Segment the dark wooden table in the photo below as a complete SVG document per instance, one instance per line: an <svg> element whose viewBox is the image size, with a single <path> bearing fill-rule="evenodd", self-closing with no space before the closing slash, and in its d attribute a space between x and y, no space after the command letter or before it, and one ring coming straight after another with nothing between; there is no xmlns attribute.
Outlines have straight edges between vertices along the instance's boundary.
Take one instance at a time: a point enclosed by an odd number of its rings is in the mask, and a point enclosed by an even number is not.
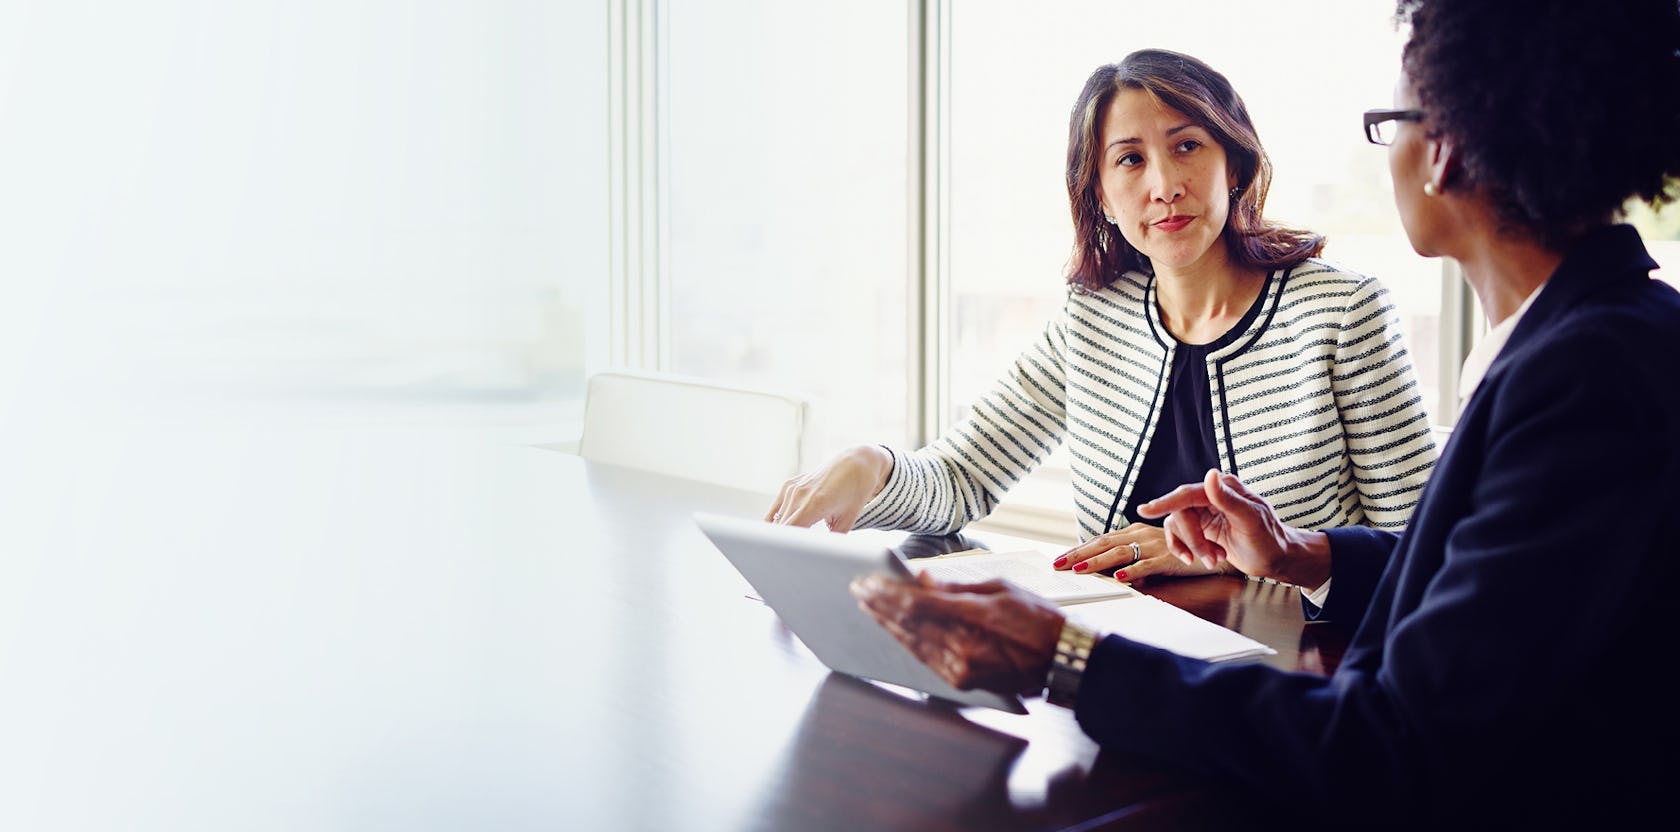
<svg viewBox="0 0 1680 832"><path fill-rule="evenodd" d="M651 807L631 826L757 829L1264 829L1290 822L1226 785L1096 747L1065 710L1031 699L1027 716L930 703L827 672L765 606L743 599L750 589L692 527L687 514L696 508L757 517L768 506L765 498L672 481L638 472L568 461L585 472L595 504L592 522L621 530L604 535L609 551L594 559L601 583L641 584L649 575L614 574L614 565L636 560L661 577L661 596L637 599L632 642L659 642L671 667L651 690L625 677L617 683L633 697L649 699L645 709L622 699L598 702L604 709L664 715L664 731L696 737L683 756L645 757L644 782L658 783L660 795L685 795L692 812L673 816ZM1279 652L1262 660L1277 667L1321 674L1335 668L1349 633L1327 626L1303 624L1297 590L1235 577L1159 581L1138 588L1265 643ZM943 538L898 538L902 550L921 555L988 545L984 533ZM699 768L729 768L731 757L744 765L708 798ZM652 723L638 739L659 746ZM608 760L630 750L615 746L601 750ZM712 704L699 709L684 705L698 698ZM646 678L627 666L625 676Z"/></svg>
<svg viewBox="0 0 1680 832"><path fill-rule="evenodd" d="M27 506L10 513L7 581L0 588L0 771L11 787L0 807L0 828L657 830L1158 829L1255 827L1275 817L1247 794L1110 749L1100 751L1065 711L1032 699L1026 715L932 703L827 672L690 522L694 510L757 516L766 498L588 462L555 451L387 431L238 429L159 436L92 436L52 449ZM1345 638L1302 624L1294 591L1235 579L1198 579L1153 585L1148 591L1277 648L1271 664L1318 673L1333 667Z"/></svg>

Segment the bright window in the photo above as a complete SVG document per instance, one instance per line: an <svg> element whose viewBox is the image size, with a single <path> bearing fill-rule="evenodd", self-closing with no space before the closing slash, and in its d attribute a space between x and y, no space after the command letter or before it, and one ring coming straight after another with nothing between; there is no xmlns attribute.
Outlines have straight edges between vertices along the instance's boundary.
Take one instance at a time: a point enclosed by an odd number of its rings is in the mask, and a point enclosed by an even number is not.
<svg viewBox="0 0 1680 832"><path fill-rule="evenodd" d="M664 6L667 46L665 207L668 226L669 331L668 370L805 394L813 401L811 448L819 459L846 445L872 441L903 443L909 440L910 321L908 12L900 3L787 3L768 0L726 0L704 4L670 3Z"/></svg>
<svg viewBox="0 0 1680 832"><path fill-rule="evenodd" d="M83 414L134 414L185 397L235 403L326 403L393 413L412 404L512 408L576 415L588 346L602 316L606 269L606 132L576 127L606 109L604 11L600 5L561 3L262 0L224 4L161 0L144 4L4 3L0 17L0 222L17 231L0 253L0 280L9 288L0 371L0 413L11 388L32 406L62 406Z"/></svg>

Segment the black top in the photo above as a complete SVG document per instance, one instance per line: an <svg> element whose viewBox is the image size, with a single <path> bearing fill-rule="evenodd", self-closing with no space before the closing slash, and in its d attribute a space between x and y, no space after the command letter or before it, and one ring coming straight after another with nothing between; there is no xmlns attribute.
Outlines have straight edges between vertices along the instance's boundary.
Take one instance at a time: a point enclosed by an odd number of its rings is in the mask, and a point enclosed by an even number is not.
<svg viewBox="0 0 1680 832"><path fill-rule="evenodd" d="M1212 343L1196 345L1177 342L1162 409L1150 447L1142 463L1131 500L1122 513L1126 523L1144 522L1159 527L1164 520L1139 518L1135 506L1154 499L1185 483L1202 481L1208 469L1220 467L1214 431L1210 380L1207 368L1207 355L1231 344L1251 326L1261 310L1266 293L1263 288L1240 321Z"/></svg>

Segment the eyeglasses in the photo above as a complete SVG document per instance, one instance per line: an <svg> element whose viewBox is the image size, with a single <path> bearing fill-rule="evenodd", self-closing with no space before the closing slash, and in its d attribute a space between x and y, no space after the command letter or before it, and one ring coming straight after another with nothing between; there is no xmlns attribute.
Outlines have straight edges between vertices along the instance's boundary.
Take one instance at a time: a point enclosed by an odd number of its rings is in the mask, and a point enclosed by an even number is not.
<svg viewBox="0 0 1680 832"><path fill-rule="evenodd" d="M1363 116L1364 129L1369 142L1379 145L1390 145L1396 137L1398 122L1404 121L1421 122L1425 115L1424 111L1417 109L1407 109L1401 110L1383 109L1366 111Z"/></svg>

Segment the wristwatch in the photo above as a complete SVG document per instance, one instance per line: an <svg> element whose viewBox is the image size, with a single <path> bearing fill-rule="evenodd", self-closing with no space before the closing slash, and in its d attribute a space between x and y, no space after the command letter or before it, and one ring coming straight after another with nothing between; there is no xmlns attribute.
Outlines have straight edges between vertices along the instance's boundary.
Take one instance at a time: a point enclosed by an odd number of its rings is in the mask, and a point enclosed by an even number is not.
<svg viewBox="0 0 1680 832"><path fill-rule="evenodd" d="M1069 620L1064 620L1054 655L1046 680L1045 698L1048 703L1072 709L1075 705L1078 689L1096 639L1095 633Z"/></svg>

